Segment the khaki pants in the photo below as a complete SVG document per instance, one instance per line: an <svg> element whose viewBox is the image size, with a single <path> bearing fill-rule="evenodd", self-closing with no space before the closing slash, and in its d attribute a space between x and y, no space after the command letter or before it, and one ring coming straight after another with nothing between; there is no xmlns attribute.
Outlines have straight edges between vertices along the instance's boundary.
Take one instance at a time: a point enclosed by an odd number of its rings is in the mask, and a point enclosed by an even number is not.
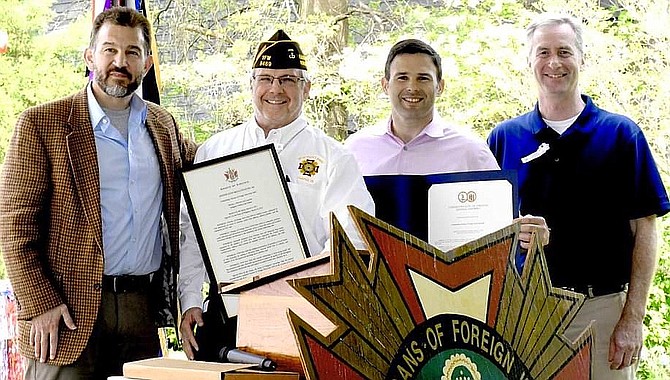
<svg viewBox="0 0 670 380"><path fill-rule="evenodd" d="M42 363L31 358L27 358L27 366L24 380L84 380L95 379L104 380L113 375L122 375L122 367L125 362L160 356L160 345L156 327L154 321L154 314L150 306L148 291L141 293L128 293L116 294L109 292L103 292L101 305L96 325L86 347L79 358L73 364L66 366L55 366Z"/></svg>
<svg viewBox="0 0 670 380"><path fill-rule="evenodd" d="M587 299L573 321L568 327L565 334L570 340L575 340L586 328L592 320L593 337L592 356L592 380L631 380L636 378L637 363L634 364L621 370L611 370L608 360L610 337L620 317L626 298L626 292L621 292Z"/></svg>

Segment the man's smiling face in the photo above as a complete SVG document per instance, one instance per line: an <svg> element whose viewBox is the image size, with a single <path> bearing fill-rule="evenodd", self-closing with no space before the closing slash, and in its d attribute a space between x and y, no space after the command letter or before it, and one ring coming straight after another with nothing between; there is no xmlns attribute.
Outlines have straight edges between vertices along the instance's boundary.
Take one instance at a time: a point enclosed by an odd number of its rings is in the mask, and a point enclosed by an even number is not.
<svg viewBox="0 0 670 380"><path fill-rule="evenodd" d="M569 24L543 26L536 30L532 38L529 59L530 66L533 71L541 95L573 95L578 92L578 86L579 72L583 61L583 57L577 46L575 32Z"/></svg>
<svg viewBox="0 0 670 380"><path fill-rule="evenodd" d="M272 129L282 128L295 120L300 116L303 104L309 95L310 82L304 80L290 81L281 81L277 78L288 76L288 78L302 78L302 72L298 69L255 69L253 77L257 78L265 76L270 76L275 78L268 83L254 79L251 80L251 84L255 118L258 125L267 132Z"/></svg>
<svg viewBox="0 0 670 380"><path fill-rule="evenodd" d="M431 120L436 98L443 90L443 81L437 80L437 69L430 56L418 53L416 54L400 54L394 58L390 66L389 78L382 78L382 86L385 93L389 96L393 110L394 118L421 120Z"/></svg>

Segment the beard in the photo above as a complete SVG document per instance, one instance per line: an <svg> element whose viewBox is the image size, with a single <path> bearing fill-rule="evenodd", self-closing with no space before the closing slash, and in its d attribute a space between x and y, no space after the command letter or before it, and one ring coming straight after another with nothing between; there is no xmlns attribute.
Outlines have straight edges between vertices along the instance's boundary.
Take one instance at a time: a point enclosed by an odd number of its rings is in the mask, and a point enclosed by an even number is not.
<svg viewBox="0 0 670 380"><path fill-rule="evenodd" d="M143 76L142 74L133 79L133 76L124 68L118 68L112 70L108 73L104 73L100 70L95 70L94 79L101 89L108 95L117 98L123 98L129 96L138 89L142 82ZM110 78L109 73L117 72L126 75L130 80L127 85L120 84L114 79Z"/></svg>

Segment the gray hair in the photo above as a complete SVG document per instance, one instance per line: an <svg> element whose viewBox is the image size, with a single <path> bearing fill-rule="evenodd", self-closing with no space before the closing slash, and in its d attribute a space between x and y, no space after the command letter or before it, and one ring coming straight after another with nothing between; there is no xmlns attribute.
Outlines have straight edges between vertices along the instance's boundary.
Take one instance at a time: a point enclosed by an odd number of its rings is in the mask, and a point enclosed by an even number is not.
<svg viewBox="0 0 670 380"><path fill-rule="evenodd" d="M530 50L532 46L531 42L537 29L547 26L551 26L567 24L572 28L575 34L576 46L581 56L584 57L584 52L583 31L582 24L580 20L572 16L564 14L558 14L542 13L534 19L526 29L527 44Z"/></svg>

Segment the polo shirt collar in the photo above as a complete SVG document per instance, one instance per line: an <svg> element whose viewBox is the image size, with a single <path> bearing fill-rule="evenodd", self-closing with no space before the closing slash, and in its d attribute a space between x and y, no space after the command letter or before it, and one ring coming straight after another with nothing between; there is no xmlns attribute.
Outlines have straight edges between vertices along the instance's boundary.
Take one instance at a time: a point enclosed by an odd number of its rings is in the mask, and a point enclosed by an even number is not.
<svg viewBox="0 0 670 380"><path fill-rule="evenodd" d="M568 130L577 130L581 132L589 132L587 131L594 127L587 121L597 112L597 108L589 96L582 94L581 97L585 104L584 108L573 124ZM543 130L550 129L543 120L539 110L539 102L537 102L532 116L533 121L531 125L532 133L535 134L541 133Z"/></svg>
<svg viewBox="0 0 670 380"><path fill-rule="evenodd" d="M585 106L581 113L574 123L573 127L577 127L581 131L586 132L595 127L596 126L592 123L587 122L597 113L597 108L590 97L582 94L582 99L585 104Z"/></svg>

